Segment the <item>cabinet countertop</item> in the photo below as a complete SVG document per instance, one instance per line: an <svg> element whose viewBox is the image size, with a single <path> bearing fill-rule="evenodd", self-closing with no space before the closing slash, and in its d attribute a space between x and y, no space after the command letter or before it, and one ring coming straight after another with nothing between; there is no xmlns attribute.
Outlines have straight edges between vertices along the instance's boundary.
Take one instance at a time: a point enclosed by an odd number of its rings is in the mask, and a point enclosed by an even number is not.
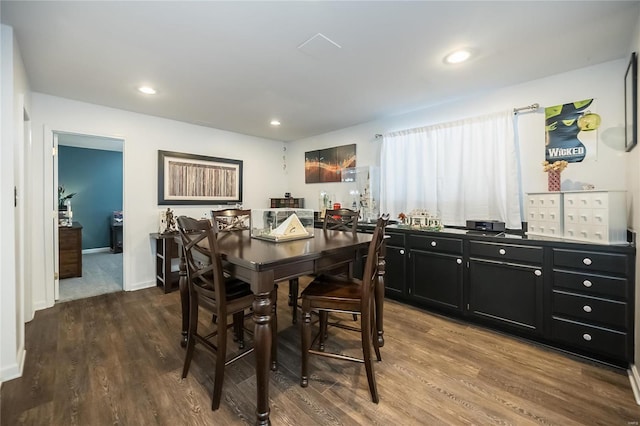
<svg viewBox="0 0 640 426"><path fill-rule="evenodd" d="M553 239L550 237L541 237L530 235L523 235L517 231L498 233L493 233L478 231L473 231L460 228L446 227L439 231L430 230L410 227L406 225L390 225L386 227L388 231L399 231L405 233L430 235L431 236L453 237L467 239L479 239L488 241L510 243L541 245L547 245L573 247L584 246L591 246L616 250L627 251L631 250L635 251L635 245L631 243L623 244L602 244L580 241L573 241L566 239ZM371 225L368 224L363 224L358 227L365 228ZM372 223L371 227L376 227Z"/></svg>

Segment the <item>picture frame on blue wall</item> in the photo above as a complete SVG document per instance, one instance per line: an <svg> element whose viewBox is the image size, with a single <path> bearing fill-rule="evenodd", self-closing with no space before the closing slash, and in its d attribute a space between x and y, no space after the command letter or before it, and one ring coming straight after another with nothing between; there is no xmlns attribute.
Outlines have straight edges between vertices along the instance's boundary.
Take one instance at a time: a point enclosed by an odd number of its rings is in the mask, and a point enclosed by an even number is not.
<svg viewBox="0 0 640 426"><path fill-rule="evenodd" d="M637 56L636 52L633 52L627 67L624 80L625 88L624 92L625 108L625 151L629 151L634 148L637 143L637 60Z"/></svg>

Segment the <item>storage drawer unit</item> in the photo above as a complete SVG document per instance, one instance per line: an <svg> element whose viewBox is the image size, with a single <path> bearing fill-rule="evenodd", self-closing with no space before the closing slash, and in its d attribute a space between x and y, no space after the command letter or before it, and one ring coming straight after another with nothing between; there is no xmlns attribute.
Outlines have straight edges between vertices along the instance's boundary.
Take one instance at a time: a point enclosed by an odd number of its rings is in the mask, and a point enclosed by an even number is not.
<svg viewBox="0 0 640 426"><path fill-rule="evenodd" d="M551 339L567 346L620 361L628 362L632 359L633 301L633 290L629 284L632 279L633 259L623 253L600 252L595 250L578 250L553 248L553 276L551 300Z"/></svg>
<svg viewBox="0 0 640 426"><path fill-rule="evenodd" d="M564 237L568 239L607 244L618 244L627 242L626 203L626 193L622 191L580 191L564 193Z"/></svg>
<svg viewBox="0 0 640 426"><path fill-rule="evenodd" d="M76 222L71 227L59 226L59 278L61 279L82 276L82 226Z"/></svg>
<svg viewBox="0 0 640 426"><path fill-rule="evenodd" d="M526 202L527 208L526 216L527 220L527 231L530 234L561 238L563 235L563 214L562 193L528 193Z"/></svg>

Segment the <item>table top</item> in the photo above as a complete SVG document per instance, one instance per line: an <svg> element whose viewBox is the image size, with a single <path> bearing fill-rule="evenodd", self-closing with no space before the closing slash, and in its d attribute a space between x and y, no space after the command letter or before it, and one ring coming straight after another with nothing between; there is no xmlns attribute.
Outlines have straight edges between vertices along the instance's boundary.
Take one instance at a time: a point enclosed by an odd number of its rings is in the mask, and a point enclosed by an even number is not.
<svg viewBox="0 0 640 426"><path fill-rule="evenodd" d="M258 271L299 260L309 260L316 259L329 254L334 251L367 246L372 238L372 234L362 233L355 234L339 231L328 231L316 230L313 237L289 241L275 242L252 238L249 230L220 233L217 238L219 250L223 259L234 264ZM202 247L206 248L207 240L202 240Z"/></svg>

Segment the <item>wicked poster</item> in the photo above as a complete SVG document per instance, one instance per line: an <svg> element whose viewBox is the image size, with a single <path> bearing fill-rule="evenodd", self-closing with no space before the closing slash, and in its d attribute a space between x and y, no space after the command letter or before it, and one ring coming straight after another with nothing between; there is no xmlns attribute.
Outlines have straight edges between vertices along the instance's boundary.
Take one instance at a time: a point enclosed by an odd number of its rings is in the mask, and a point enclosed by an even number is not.
<svg viewBox="0 0 640 426"><path fill-rule="evenodd" d="M545 152L545 159L550 163L557 161L564 160L570 163L581 162L586 159L596 158L597 152L597 132L595 131L600 124L600 117L592 112L594 99L588 99L562 105L553 106L545 108L545 129L546 133Z"/></svg>

